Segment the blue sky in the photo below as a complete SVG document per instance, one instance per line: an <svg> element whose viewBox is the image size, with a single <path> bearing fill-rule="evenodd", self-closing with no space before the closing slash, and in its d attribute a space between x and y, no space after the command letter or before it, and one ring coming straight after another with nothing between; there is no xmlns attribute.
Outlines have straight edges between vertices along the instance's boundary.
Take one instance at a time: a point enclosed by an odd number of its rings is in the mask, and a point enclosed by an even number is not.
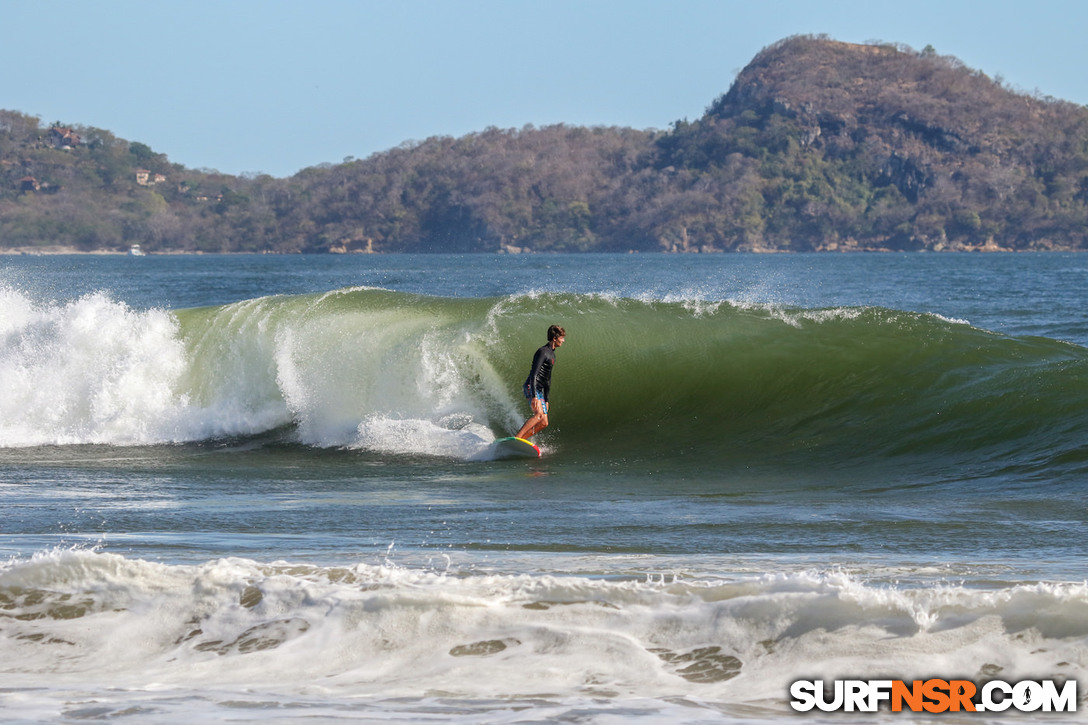
<svg viewBox="0 0 1088 725"><path fill-rule="evenodd" d="M6 38L0 44L0 107L54 121L100 127L130 141L139 141L189 167L287 176L309 166L368 156L407 141L438 135L459 136L491 126L505 128L558 123L664 129L679 118L697 119L760 49L791 34L824 34L846 42L887 41L922 49L927 44L1019 89L1088 105L1087 1L919 0L913 2L764 0L213 0L52 0L48 3L0 0Z"/></svg>

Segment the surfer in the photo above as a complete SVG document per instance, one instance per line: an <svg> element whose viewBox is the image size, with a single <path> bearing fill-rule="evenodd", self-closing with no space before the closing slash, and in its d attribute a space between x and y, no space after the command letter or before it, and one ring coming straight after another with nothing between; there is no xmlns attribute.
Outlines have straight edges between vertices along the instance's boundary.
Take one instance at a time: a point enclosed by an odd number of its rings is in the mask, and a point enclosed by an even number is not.
<svg viewBox="0 0 1088 725"><path fill-rule="evenodd" d="M515 436L526 440L548 426L548 399L550 387L551 372L555 362L555 350L561 346L565 339L565 330L557 325L551 325L547 331L547 343L536 351L529 375L523 386L525 395L529 400L532 414Z"/></svg>

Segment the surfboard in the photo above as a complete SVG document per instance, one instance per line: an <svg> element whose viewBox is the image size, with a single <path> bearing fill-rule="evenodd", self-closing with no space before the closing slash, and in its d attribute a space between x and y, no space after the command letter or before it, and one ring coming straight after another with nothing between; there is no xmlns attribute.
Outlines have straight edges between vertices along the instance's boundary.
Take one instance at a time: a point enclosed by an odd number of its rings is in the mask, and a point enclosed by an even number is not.
<svg viewBox="0 0 1088 725"><path fill-rule="evenodd" d="M540 449L535 445L529 441L521 438L513 437L497 439L491 446L491 451L495 460L513 458L539 458L541 454Z"/></svg>

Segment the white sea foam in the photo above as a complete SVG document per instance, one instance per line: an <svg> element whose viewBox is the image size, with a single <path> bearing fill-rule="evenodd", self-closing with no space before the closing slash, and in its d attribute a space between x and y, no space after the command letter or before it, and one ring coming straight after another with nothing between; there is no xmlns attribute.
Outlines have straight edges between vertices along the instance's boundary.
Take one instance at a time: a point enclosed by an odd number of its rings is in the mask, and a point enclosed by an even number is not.
<svg viewBox="0 0 1088 725"><path fill-rule="evenodd" d="M107 443L134 444L174 439L180 424L178 413L187 403L177 386L186 363L173 317L159 309L139 313L98 293L66 304L38 305L19 292L4 288L0 294L0 446L19 446L58 443Z"/></svg>
<svg viewBox="0 0 1088 725"><path fill-rule="evenodd" d="M595 700L603 711L640 706L659 717L683 700L694 717L705 706L715 713L747 711L784 717L789 681L807 677L927 677L941 675L976 678L1078 677L1088 662L1088 586L1081 584L1022 584L987 591L952 585L902 587L871 584L843 572L807 572L734 578L649 577L636 581L553 574L513 575L361 564L333 567L227 558L198 565L172 566L83 551L55 551L0 566L0 596L4 609L0 654L6 687L0 696L5 712L63 713L72 703L111 702L110 712L136 707L169 710L172 702L188 702L198 716L216 720L236 705L243 710L302 708L324 717L341 708L368 703L388 716L402 708L428 710L437 697L455 712L479 718L506 702L530 701L554 711Z"/></svg>
<svg viewBox="0 0 1088 725"><path fill-rule="evenodd" d="M481 457L496 437L487 427L475 423L453 428L429 420L417 419L396 419L385 416L375 415L365 419L359 424L356 437L348 447L386 453L427 455L463 459Z"/></svg>
<svg viewBox="0 0 1088 725"><path fill-rule="evenodd" d="M0 287L0 447L85 443L131 445L200 440L221 436L252 435L290 425L301 442L322 447L346 446L392 452L471 457L494 438L488 426L493 418L506 428L518 425L517 408L504 383L489 366L473 334L454 323L410 310L330 312L321 306L336 303L337 294L303 298L261 298L179 316L163 310L137 311L98 292L68 303L36 302L22 292Z"/></svg>

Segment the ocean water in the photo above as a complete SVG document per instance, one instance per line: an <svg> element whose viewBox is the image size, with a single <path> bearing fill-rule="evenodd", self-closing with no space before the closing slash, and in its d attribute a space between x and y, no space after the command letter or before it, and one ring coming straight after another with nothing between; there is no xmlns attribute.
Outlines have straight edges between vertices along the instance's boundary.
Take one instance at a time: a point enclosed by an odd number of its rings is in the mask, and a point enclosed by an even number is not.
<svg viewBox="0 0 1088 725"><path fill-rule="evenodd" d="M1070 255L922 255L5 257L0 262L0 715L4 722L732 722L793 721L788 685L799 678L1081 679L1088 664L1088 256ZM516 430L528 412L519 384L552 322L568 330L553 376L551 426L539 436L540 460L490 461L487 444ZM837 722L852 717L829 713L806 720Z"/></svg>

